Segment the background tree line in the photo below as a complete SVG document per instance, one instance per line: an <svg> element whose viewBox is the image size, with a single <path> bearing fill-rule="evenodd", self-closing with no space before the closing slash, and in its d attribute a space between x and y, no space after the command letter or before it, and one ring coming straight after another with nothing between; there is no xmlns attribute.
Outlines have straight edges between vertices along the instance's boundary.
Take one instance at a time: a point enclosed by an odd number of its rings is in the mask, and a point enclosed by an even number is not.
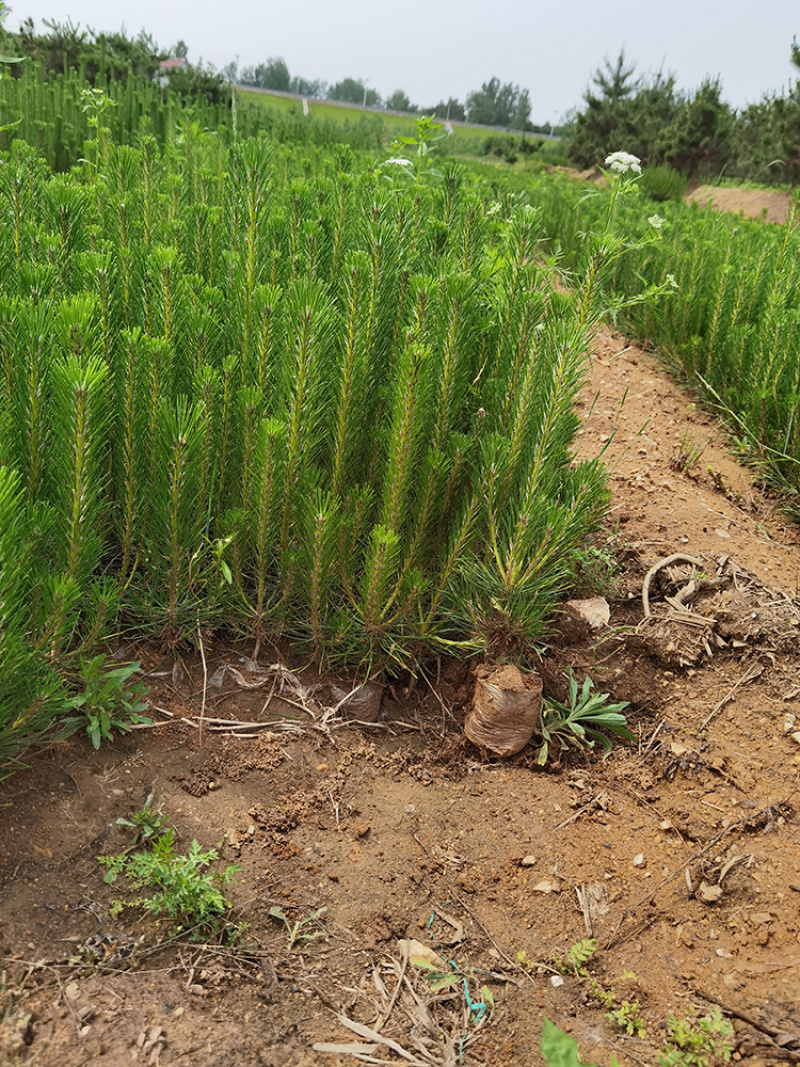
<svg viewBox="0 0 800 1067"><path fill-rule="evenodd" d="M580 109L559 126L532 125L530 91L493 76L461 101L452 96L425 107L415 105L404 90L398 88L385 98L361 79L347 77L333 84L291 75L285 59L275 56L239 72L234 62L218 72L210 64L190 63L184 41L164 50L144 31L136 37L83 29L67 21L44 20L44 32L37 32L30 18L14 34L0 21L0 52L42 62L47 71L58 74L74 68L94 84L108 77L123 81L128 75L157 79L185 98L201 98L213 105L228 100L229 82L357 105L428 114L439 118L535 133L559 134L571 161L582 168L600 164L612 150L631 151L647 164L667 165L692 180L729 176L775 184L800 183L800 47L794 40L789 55L797 77L781 94L773 93L737 112L723 99L720 79L707 78L694 91L679 90L672 73L641 76L621 51L614 62L607 60L592 76ZM163 71L159 63L171 57L184 59L183 64ZM22 69L14 63L6 68L13 75Z"/></svg>
<svg viewBox="0 0 800 1067"><path fill-rule="evenodd" d="M621 150L635 154L647 164L665 165L683 173L690 180L730 177L756 179L761 182L797 184L800 180L800 79L781 94L769 94L738 112L723 99L720 79L707 78L693 92L678 91L673 74L639 75L621 51L614 62L607 60L594 74L583 98L583 108L575 115L567 146L571 161L581 167L598 166L611 151ZM800 69L800 47L794 40L789 58L796 69Z"/></svg>
<svg viewBox="0 0 800 1067"><path fill-rule="evenodd" d="M16 34L7 29L7 11L0 11L0 53L42 62L46 71L53 74L65 73L70 69L78 70L92 85L109 78L123 82L129 75L151 79L162 78L168 88L186 97L203 98L210 104L220 104L229 96L229 89L223 74L215 71L211 64L188 62L186 45L180 40L168 50L160 48L149 34L143 31L136 37L129 38L122 32L108 33L73 25L71 21L43 20L45 31L37 33L32 19L25 20ZM184 59L184 64L162 71L159 63L171 57ZM13 77L21 72L22 64L11 64L6 67Z"/></svg>

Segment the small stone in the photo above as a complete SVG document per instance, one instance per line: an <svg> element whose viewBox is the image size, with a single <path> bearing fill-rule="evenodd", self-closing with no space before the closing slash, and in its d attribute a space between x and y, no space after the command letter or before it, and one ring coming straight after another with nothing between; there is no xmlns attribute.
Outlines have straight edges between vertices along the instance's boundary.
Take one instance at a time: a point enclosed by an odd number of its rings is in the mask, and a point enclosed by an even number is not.
<svg viewBox="0 0 800 1067"><path fill-rule="evenodd" d="M537 861L535 856L531 855L527 855L520 860L520 865L523 867L530 867L534 866Z"/></svg>
<svg viewBox="0 0 800 1067"><path fill-rule="evenodd" d="M558 988L564 985L564 980L561 976L557 975L552 975L550 978L551 985L555 988Z"/></svg>
<svg viewBox="0 0 800 1067"><path fill-rule="evenodd" d="M358 820L355 821L354 827L355 835L360 838L366 836L370 830L370 824L364 820Z"/></svg>
<svg viewBox="0 0 800 1067"><path fill-rule="evenodd" d="M644 854L640 853L633 858L633 866L638 868L644 866L645 862L645 858Z"/></svg>

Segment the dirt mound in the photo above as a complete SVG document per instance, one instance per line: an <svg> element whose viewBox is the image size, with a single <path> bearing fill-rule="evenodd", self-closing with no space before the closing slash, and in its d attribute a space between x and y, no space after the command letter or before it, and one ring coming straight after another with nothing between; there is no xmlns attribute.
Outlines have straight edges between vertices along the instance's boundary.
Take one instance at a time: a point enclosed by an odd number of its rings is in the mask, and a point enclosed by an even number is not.
<svg viewBox="0 0 800 1067"><path fill-rule="evenodd" d="M709 204L717 210L743 214L752 218L763 218L767 221L781 224L787 220L792 201L791 195L785 192L754 189L733 188L709 186L699 186L688 193L686 199L688 203L697 203L704 208Z"/></svg>

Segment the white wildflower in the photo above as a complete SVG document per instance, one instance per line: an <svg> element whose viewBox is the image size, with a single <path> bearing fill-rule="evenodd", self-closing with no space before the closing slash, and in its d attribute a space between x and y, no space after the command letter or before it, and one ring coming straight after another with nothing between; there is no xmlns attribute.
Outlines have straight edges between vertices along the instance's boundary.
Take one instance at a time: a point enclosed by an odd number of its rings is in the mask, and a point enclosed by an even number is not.
<svg viewBox="0 0 800 1067"><path fill-rule="evenodd" d="M400 157L394 157L386 160L385 163L397 165L406 167L407 166L412 166L413 164L411 160L406 158Z"/></svg>
<svg viewBox="0 0 800 1067"><path fill-rule="evenodd" d="M486 212L487 216L493 216L499 212L501 207L500 202L495 202L488 208Z"/></svg>
<svg viewBox="0 0 800 1067"><path fill-rule="evenodd" d="M648 217L648 222L654 229L659 230L662 228L664 221L662 217L657 214Z"/></svg>
<svg viewBox="0 0 800 1067"><path fill-rule="evenodd" d="M625 175L629 170L636 174L641 174L641 162L639 158L632 154L621 151L613 153L606 157L605 164L612 171Z"/></svg>
<svg viewBox="0 0 800 1067"><path fill-rule="evenodd" d="M669 273L666 276L666 282L674 289L678 289L678 284L673 274Z"/></svg>

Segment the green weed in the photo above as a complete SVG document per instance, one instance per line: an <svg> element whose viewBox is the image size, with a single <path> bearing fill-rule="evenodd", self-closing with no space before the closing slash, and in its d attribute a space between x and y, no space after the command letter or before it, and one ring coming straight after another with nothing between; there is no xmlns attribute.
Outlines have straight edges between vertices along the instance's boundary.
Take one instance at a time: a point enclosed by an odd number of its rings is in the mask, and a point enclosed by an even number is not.
<svg viewBox="0 0 800 1067"><path fill-rule="evenodd" d="M558 754L572 748L584 753L599 743L606 757L612 751L612 741L609 734L633 741L635 737L627 727L623 709L628 706L628 702L611 703L608 693L593 693L594 683L590 677L586 677L579 693L578 684L570 667L568 675L568 703L564 704L552 698L544 698L539 729L542 741L536 760L542 767L547 762L552 746L558 744Z"/></svg>
<svg viewBox="0 0 800 1067"><path fill-rule="evenodd" d="M160 813L153 813L147 806L130 820L118 820L123 825L133 826L136 830L135 842L119 855L98 857L98 862L108 869L103 881L111 885L122 875L133 888L152 891L152 895L129 901L117 900L112 906L112 916L116 917L127 907L139 907L156 916L162 916L172 921L179 932L190 932L193 939L221 936L226 928L225 916L232 906L221 890L242 869L232 864L222 871L207 870L219 857L214 848L203 851L196 839L192 841L187 854L178 854L175 848L173 828L163 830L164 818Z"/></svg>
<svg viewBox="0 0 800 1067"><path fill-rule="evenodd" d="M106 656L101 654L80 663L80 679L84 687L84 691L66 700L65 710L80 713L65 718L60 736L65 739L83 727L91 740L94 748L98 749L102 741L113 741L114 729L124 734L135 724L150 724L153 720L141 714L148 706L144 698L150 689L141 682L126 688L127 679L139 671L141 664L137 662L106 670Z"/></svg>
<svg viewBox="0 0 800 1067"><path fill-rule="evenodd" d="M719 1008L715 1007L706 1015L698 1019L688 1018L679 1019L672 1017L667 1019L668 1034L667 1045L660 1050L657 1060L660 1067L707 1067L718 1062L729 1063L735 1046L732 1040L734 1032L731 1023L724 1018Z"/></svg>
<svg viewBox="0 0 800 1067"><path fill-rule="evenodd" d="M288 936L287 951L291 951L298 942L309 942L326 936L325 930L304 930L309 923L316 922L325 911L326 907L321 907L310 914L293 922L288 918L280 906L271 906L268 914L284 924Z"/></svg>

